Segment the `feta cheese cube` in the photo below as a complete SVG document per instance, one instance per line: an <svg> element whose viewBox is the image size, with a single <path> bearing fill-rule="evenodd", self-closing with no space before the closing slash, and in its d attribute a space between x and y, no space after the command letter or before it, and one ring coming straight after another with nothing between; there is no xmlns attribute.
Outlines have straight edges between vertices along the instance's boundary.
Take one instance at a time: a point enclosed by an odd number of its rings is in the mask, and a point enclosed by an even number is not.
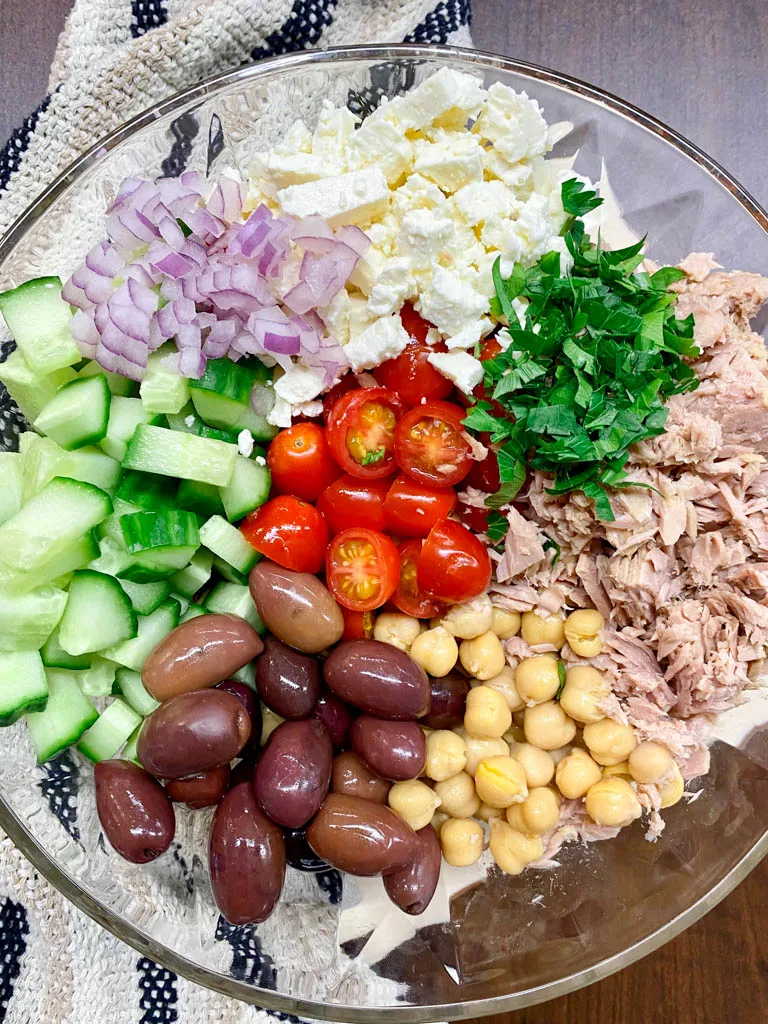
<svg viewBox="0 0 768 1024"><path fill-rule="evenodd" d="M450 240L454 230L453 222L438 211L431 209L418 208L408 211L403 218L397 241L397 250L407 256L415 270L431 270Z"/></svg>
<svg viewBox="0 0 768 1024"><path fill-rule="evenodd" d="M451 133L451 137L439 142L416 141L415 146L415 155L414 168L416 172L433 181L445 192L451 193L472 181L482 181L483 171L481 153L481 147L478 140L469 134Z"/></svg>
<svg viewBox="0 0 768 1024"><path fill-rule="evenodd" d="M428 356L428 360L441 373L450 380L465 394L471 394L474 388L482 381L484 373L482 363L477 359L462 350L443 353L433 353Z"/></svg>
<svg viewBox="0 0 768 1024"><path fill-rule="evenodd" d="M318 309L318 313L328 329L329 333L343 346L350 338L349 317L350 295L343 287L334 297L327 306Z"/></svg>
<svg viewBox="0 0 768 1024"><path fill-rule="evenodd" d="M369 296L368 305L369 312L376 317L386 316L400 309L406 300L415 296L416 288L412 274L410 260L404 257L397 257L389 260L383 269Z"/></svg>
<svg viewBox="0 0 768 1024"><path fill-rule="evenodd" d="M253 452L255 445L254 439L249 430L245 429L238 433L237 444L240 454L249 459Z"/></svg>
<svg viewBox="0 0 768 1024"><path fill-rule="evenodd" d="M369 168L361 171L354 171L284 188L278 192L278 199L285 213L297 217L304 217L318 213L333 229L344 225L364 223L386 210L389 200L389 189L383 173L379 168Z"/></svg>
<svg viewBox="0 0 768 1024"><path fill-rule="evenodd" d="M377 319L344 347L344 353L348 357L353 371L358 372L376 367L384 361L395 357L401 353L410 340L399 315L394 315Z"/></svg>
<svg viewBox="0 0 768 1024"><path fill-rule="evenodd" d="M483 224L487 218L494 216L508 218L514 215L521 205L511 190L501 180L473 181L456 191L450 203L470 227Z"/></svg>
<svg viewBox="0 0 768 1024"><path fill-rule="evenodd" d="M346 146L355 133L355 129L358 119L345 107L335 108L330 100L325 99L323 103L312 140L312 155L319 159L326 161L328 168L336 166L341 170L346 169ZM332 172L326 169L326 175Z"/></svg>
<svg viewBox="0 0 768 1024"><path fill-rule="evenodd" d="M515 163L510 163L500 153L493 149L484 151L484 166L487 173L503 182L519 198L529 193L532 185L533 161L529 162L525 160Z"/></svg>
<svg viewBox="0 0 768 1024"><path fill-rule="evenodd" d="M494 83L489 89L486 101L473 129L483 139L492 143L496 151L510 163L515 163L524 158L547 153L550 144L547 125L537 102L529 98L525 92L520 93L500 83Z"/></svg>
<svg viewBox="0 0 768 1024"><path fill-rule="evenodd" d="M412 160L412 144L399 128L385 120L374 122L366 120L347 143L346 153L349 169L378 166L390 184L397 182L409 168Z"/></svg>
<svg viewBox="0 0 768 1024"><path fill-rule="evenodd" d="M267 422L272 425L281 428L290 427L292 422L291 407L290 403L281 397L276 395L275 402L272 408L267 415Z"/></svg>
<svg viewBox="0 0 768 1024"><path fill-rule="evenodd" d="M477 272L469 268L460 271L450 270L436 265L431 280L423 290L416 304L417 309L425 319L436 325L443 335L455 335L470 322L477 320L488 312L489 301L487 296L477 291L475 287Z"/></svg>
<svg viewBox="0 0 768 1024"><path fill-rule="evenodd" d="M487 94L475 77L444 67L406 95L396 111L396 115L407 129L419 129L438 120L445 126L462 127L470 117L476 116L482 106Z"/></svg>
<svg viewBox="0 0 768 1024"><path fill-rule="evenodd" d="M275 381L274 388L277 400L281 399L291 405L296 405L313 400L322 392L324 380L323 374L299 363L291 365L281 377Z"/></svg>
<svg viewBox="0 0 768 1024"><path fill-rule="evenodd" d="M373 323L374 319L368 308L367 300L361 296L352 295L349 297L348 312L348 318L349 338L350 342L356 338Z"/></svg>
<svg viewBox="0 0 768 1024"><path fill-rule="evenodd" d="M468 324L455 334L446 339L446 347L450 350L466 350L474 347L481 339L491 332L493 325L492 321L485 316L475 322Z"/></svg>
<svg viewBox="0 0 768 1024"><path fill-rule="evenodd" d="M441 191L435 184L419 174L412 174L406 180L392 195L392 208L395 215L401 218L410 210L417 209L433 209L448 213L448 201Z"/></svg>
<svg viewBox="0 0 768 1024"><path fill-rule="evenodd" d="M306 153L284 154L274 152L267 155L264 165L264 176L271 181L276 189L283 189L293 185L317 180L328 175L329 171L340 172L342 167L338 164L330 167L328 162L315 155Z"/></svg>
<svg viewBox="0 0 768 1024"><path fill-rule="evenodd" d="M372 245L360 259L347 282L366 295L370 295L371 291L387 263L387 257L381 249L376 246Z"/></svg>

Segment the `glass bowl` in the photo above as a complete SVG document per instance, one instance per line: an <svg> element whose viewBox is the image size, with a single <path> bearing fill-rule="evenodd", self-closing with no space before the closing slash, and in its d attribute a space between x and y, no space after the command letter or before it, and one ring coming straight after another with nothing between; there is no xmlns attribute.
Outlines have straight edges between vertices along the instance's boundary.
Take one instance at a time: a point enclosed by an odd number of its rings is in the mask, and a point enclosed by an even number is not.
<svg viewBox="0 0 768 1024"><path fill-rule="evenodd" d="M637 824L611 842L566 846L554 871L529 871L517 879L494 873L449 896L447 889L422 920L372 904L368 889L333 872L313 876L290 870L284 897L272 919L258 927L233 928L220 919L211 898L205 855L210 812L179 813L179 833L169 854L141 869L118 859L100 837L90 767L74 752L38 769L21 726L3 730L0 758L0 824L31 862L78 907L147 956L194 981L237 998L281 1011L344 1021L427 1021L463 1018L507 1011L561 995L618 970L672 938L719 902L768 851L768 733L752 728L740 739L713 743L711 774L696 784L699 799L671 808L662 840L649 844ZM539 101L549 122L571 121L573 128L558 144L558 156L578 152L575 168L597 181L606 172L628 227L650 237L649 254L673 263L692 250L713 251L724 266L753 271L768 269L768 220L764 211L723 169L688 142L644 113L588 85L519 61L462 49L405 45L354 47L285 56L223 74L157 105L97 144L62 174L14 224L0 244L0 290L41 274L69 274L101 232L104 207L128 174L179 173L185 166L215 173L226 167L246 168L254 151L269 147L299 115L312 127L324 98L364 114L382 99L405 91L445 65L525 90Z"/></svg>

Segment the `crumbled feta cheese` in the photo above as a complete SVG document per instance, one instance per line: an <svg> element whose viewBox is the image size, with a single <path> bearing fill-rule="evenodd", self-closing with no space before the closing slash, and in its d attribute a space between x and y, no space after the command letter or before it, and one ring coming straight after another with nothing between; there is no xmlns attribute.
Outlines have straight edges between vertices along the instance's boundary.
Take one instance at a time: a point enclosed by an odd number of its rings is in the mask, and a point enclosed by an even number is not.
<svg viewBox="0 0 768 1024"><path fill-rule="evenodd" d="M282 399L291 405L295 405L310 401L315 398L322 392L324 379L323 374L301 364L295 363L275 382L274 389L277 399Z"/></svg>
<svg viewBox="0 0 768 1024"><path fill-rule="evenodd" d="M293 416L303 416L311 419L320 416L323 412L323 402L318 400L313 400L308 402L298 404L292 408Z"/></svg>
<svg viewBox="0 0 768 1024"><path fill-rule="evenodd" d="M427 345L431 347L439 343L442 339L440 332L435 327L430 327L427 331L425 340Z"/></svg>
<svg viewBox="0 0 768 1024"><path fill-rule="evenodd" d="M413 270L429 270L438 262L438 258L452 236L454 228L452 221L434 209L417 208L407 212L403 218L398 239L398 250L409 257Z"/></svg>
<svg viewBox="0 0 768 1024"><path fill-rule="evenodd" d="M472 348L493 329L493 323L486 316L477 321L469 324L468 324L457 333L446 339L446 346L449 350L468 349Z"/></svg>
<svg viewBox="0 0 768 1024"><path fill-rule="evenodd" d="M501 180L477 181L468 183L454 194L452 202L468 226L473 227L484 223L489 217L512 217L521 205L513 193Z"/></svg>
<svg viewBox="0 0 768 1024"><path fill-rule="evenodd" d="M271 180L276 189L283 189L293 185L314 181L327 176L330 168L328 162L313 154L302 153L290 154L283 154L275 152L267 155L264 164L264 176ZM341 165L332 166L337 172L341 170Z"/></svg>
<svg viewBox="0 0 768 1024"><path fill-rule="evenodd" d="M444 353L433 353L428 356L428 360L441 373L449 379L465 394L471 394L474 388L482 381L484 372L481 361L463 351L453 351Z"/></svg>
<svg viewBox="0 0 768 1024"><path fill-rule="evenodd" d="M346 166L346 157L345 152L348 142L354 135L358 119L345 107L335 108L330 100L323 101L318 121L312 140L312 153L315 158L326 161L328 169L325 174L333 173L329 169L335 165L342 171Z"/></svg>
<svg viewBox="0 0 768 1024"><path fill-rule="evenodd" d="M318 309L318 313L330 332L341 345L346 344L350 339L349 313L350 303L350 295L343 287L334 297L327 306Z"/></svg>
<svg viewBox="0 0 768 1024"><path fill-rule="evenodd" d="M347 282L361 291L364 295L369 295L376 282L384 269L387 262L387 257L382 250L375 245L371 245L357 264ZM373 229L369 229L369 238Z"/></svg>
<svg viewBox="0 0 768 1024"><path fill-rule="evenodd" d="M471 182L482 180L483 172L481 156L481 147L478 139L470 134L452 133L443 141L433 143L420 141L415 142L416 158L414 164L415 171L438 185L442 191L452 193Z"/></svg>
<svg viewBox="0 0 768 1024"><path fill-rule="evenodd" d="M393 184L403 175L410 165L412 158L412 147L410 142L396 126L384 120L376 122L366 120L350 140L345 151L350 169L367 167L372 165L380 168L389 183Z"/></svg>
<svg viewBox="0 0 768 1024"><path fill-rule="evenodd" d="M380 317L386 316L400 309L405 301L415 296L416 288L412 274L410 260L404 257L398 257L389 260L379 276L378 280L371 291L368 302L368 310L373 316Z"/></svg>
<svg viewBox="0 0 768 1024"><path fill-rule="evenodd" d="M379 318L345 346L344 351L350 362L353 371L355 372L376 367L384 361L395 357L403 351L410 339L402 324L400 316L396 314L391 316Z"/></svg>
<svg viewBox="0 0 768 1024"><path fill-rule="evenodd" d="M253 437L248 429L243 429L238 435L237 444L240 454L249 459L253 452L255 444Z"/></svg>
<svg viewBox="0 0 768 1024"><path fill-rule="evenodd" d="M488 312L489 304L488 297L475 289L474 284L478 274L470 268L460 272L436 266L431 280L424 289L416 303L416 307L425 319L436 325L444 335L455 335L468 323L476 320Z"/></svg>
<svg viewBox="0 0 768 1024"><path fill-rule="evenodd" d="M374 319L368 308L367 300L360 296L353 295L349 296L348 315L349 341L353 341L356 338L373 323Z"/></svg>
<svg viewBox="0 0 768 1024"><path fill-rule="evenodd" d="M186 426L190 428L194 427L195 423L195 416L191 414L186 416L184 421Z"/></svg>
<svg viewBox="0 0 768 1024"><path fill-rule="evenodd" d="M267 415L267 422L272 425L281 428L290 427L292 422L291 410L291 406L289 402L277 395L276 396L274 405Z"/></svg>
<svg viewBox="0 0 768 1024"><path fill-rule="evenodd" d="M533 164L525 160L515 163L511 163L493 149L485 150L484 159L484 167L486 172L502 182L518 196L530 188L533 174Z"/></svg>
<svg viewBox="0 0 768 1024"><path fill-rule="evenodd" d="M354 171L284 188L278 192L278 199L285 213L299 218L318 214L333 228L345 225L362 223L385 211L389 200L389 189L382 171L376 167L360 171Z"/></svg>
<svg viewBox="0 0 768 1024"><path fill-rule="evenodd" d="M494 83L489 89L487 99L473 129L481 138L491 142L496 152L512 164L524 158L546 153L550 145L547 125L537 102L530 99L525 92L518 93L501 83Z"/></svg>
<svg viewBox="0 0 768 1024"><path fill-rule="evenodd" d="M392 114L408 129L419 129L439 119L443 126L462 127L470 117L476 116L487 95L478 81L469 75L444 67L407 94Z"/></svg>
<svg viewBox="0 0 768 1024"><path fill-rule="evenodd" d="M448 201L436 184L419 174L412 174L406 180L392 195L392 208L395 216L403 218L407 212L416 209L435 209L448 214Z"/></svg>

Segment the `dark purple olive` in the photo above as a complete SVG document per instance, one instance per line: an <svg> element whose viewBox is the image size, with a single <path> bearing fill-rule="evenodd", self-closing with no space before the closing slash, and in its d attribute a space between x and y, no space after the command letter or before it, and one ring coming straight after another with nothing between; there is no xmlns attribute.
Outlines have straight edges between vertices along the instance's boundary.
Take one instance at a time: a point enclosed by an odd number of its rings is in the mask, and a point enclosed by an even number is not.
<svg viewBox="0 0 768 1024"><path fill-rule="evenodd" d="M271 735L263 751L254 773L254 786L259 806L270 819L287 828L299 828L312 818L321 805L327 793L330 782L333 752L330 739L324 727L313 718L301 721L281 723Z"/></svg>
<svg viewBox="0 0 768 1024"><path fill-rule="evenodd" d="M430 711L423 720L424 725L433 729L451 729L463 723L465 712L466 697L470 688L469 680L457 672L452 671L445 676L437 678L430 677L431 699Z"/></svg>
<svg viewBox="0 0 768 1024"><path fill-rule="evenodd" d="M299 720L309 717L315 708L320 692L320 673L315 657L303 654L274 637L266 637L264 651L256 661L256 681L261 698L265 704L283 718L289 720Z"/></svg>
<svg viewBox="0 0 768 1024"><path fill-rule="evenodd" d="M414 722L397 722L362 714L353 724L350 734L351 748L379 775L394 782L417 778L424 769L426 758L426 739L420 726Z"/></svg>
<svg viewBox="0 0 768 1024"><path fill-rule="evenodd" d="M339 870L360 876L371 876L403 869L415 855L417 848L414 832L389 808L358 797L330 793L327 797L321 809L307 829L307 840L317 855Z"/></svg>
<svg viewBox="0 0 768 1024"><path fill-rule="evenodd" d="M414 834L419 848L409 864L395 872L386 875L384 879L385 890L392 901L407 914L418 915L424 912L434 896L440 874L442 857L440 842L435 829L428 825Z"/></svg>
<svg viewBox="0 0 768 1024"><path fill-rule="evenodd" d="M324 680L337 696L367 713L384 718L399 720L416 719L428 713L430 706L430 686L426 673L408 654L389 644L374 640L360 639L339 644L329 655L324 664Z"/></svg>
<svg viewBox="0 0 768 1024"><path fill-rule="evenodd" d="M312 715L316 719L322 723L328 732L335 750L342 750L346 744L349 732L353 719L353 713L349 706L328 689L324 689L320 695Z"/></svg>
<svg viewBox="0 0 768 1024"><path fill-rule="evenodd" d="M262 559L251 571L249 577L250 592L257 609L269 632L282 641L306 653L318 653L330 647L338 641L343 633L344 621L340 608L325 585L314 574L297 572L283 567L267 559Z"/></svg>
<svg viewBox="0 0 768 1024"><path fill-rule="evenodd" d="M144 769L131 761L116 759L98 761L94 769L96 808L105 835L116 852L132 863L142 864L153 860L167 850L175 834L175 815L171 801L162 786Z"/></svg>
<svg viewBox="0 0 768 1024"><path fill-rule="evenodd" d="M333 792L358 797L382 804L386 804L391 783L373 772L361 757L353 751L344 751L336 756L333 763L331 786Z"/></svg>
<svg viewBox="0 0 768 1024"><path fill-rule="evenodd" d="M184 803L192 809L199 809L216 805L230 785L230 766L226 764L179 780L168 780L165 787L168 794L173 801L179 803Z"/></svg>
<svg viewBox="0 0 768 1024"><path fill-rule="evenodd" d="M226 793L216 811L212 824L209 849L209 862L214 898L221 913L232 924L260 923L269 917L281 894L285 876L286 854L282 831L264 815L258 807L252 785L240 783Z"/></svg>
<svg viewBox="0 0 768 1024"><path fill-rule="evenodd" d="M238 699L248 713L251 721L251 734L241 753L242 757L257 755L260 749L260 741L262 729L262 709L258 694L246 684L237 680L226 680L216 685L216 689L220 689L230 693Z"/></svg>
<svg viewBox="0 0 768 1024"><path fill-rule="evenodd" d="M252 786L257 758L246 757L240 760L237 764L231 771L229 788L234 788L235 785L246 781Z"/></svg>
<svg viewBox="0 0 768 1024"><path fill-rule="evenodd" d="M303 872L316 873L329 870L331 865L317 856L307 842L305 829L293 829L284 831L287 862L292 867Z"/></svg>

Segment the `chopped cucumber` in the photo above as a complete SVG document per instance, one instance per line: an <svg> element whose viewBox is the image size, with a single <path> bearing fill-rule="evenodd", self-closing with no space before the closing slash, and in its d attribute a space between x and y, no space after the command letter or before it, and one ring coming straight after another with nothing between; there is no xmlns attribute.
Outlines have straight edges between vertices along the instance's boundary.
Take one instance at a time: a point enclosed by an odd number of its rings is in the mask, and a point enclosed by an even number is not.
<svg viewBox="0 0 768 1024"><path fill-rule="evenodd" d="M14 591L0 590L0 651L11 652L38 649L43 645L60 621L67 602L67 593L59 588L47 585L22 594Z"/></svg>
<svg viewBox="0 0 768 1024"><path fill-rule="evenodd" d="M91 570L82 570L75 573L70 587L68 600L59 631L59 641L64 650L74 655L103 650L136 636L137 632L137 618L129 599L116 579L108 575Z"/></svg>
<svg viewBox="0 0 768 1024"><path fill-rule="evenodd" d="M96 376L79 378L63 386L33 422L37 431L50 437L67 451L97 443L105 437L109 420L111 394L104 374Z"/></svg>
<svg viewBox="0 0 768 1024"><path fill-rule="evenodd" d="M268 467L239 455L236 460L233 475L229 485L218 490L229 522L239 520L268 500L271 484L271 475Z"/></svg>
<svg viewBox="0 0 768 1024"><path fill-rule="evenodd" d="M117 497L113 497L113 513L102 521L96 531L99 540L108 539L125 552L124 539L120 520L121 516L143 511L140 507Z"/></svg>
<svg viewBox="0 0 768 1024"><path fill-rule="evenodd" d="M204 602L206 607L210 612L234 614L248 621L256 631L263 635L267 630L255 606L248 587L234 583L222 582L214 587Z"/></svg>
<svg viewBox="0 0 768 1024"><path fill-rule="evenodd" d="M102 697L110 695L113 691L113 686L115 679L117 667L114 662L95 655L89 668L75 673L80 689L88 697Z"/></svg>
<svg viewBox="0 0 768 1024"><path fill-rule="evenodd" d="M187 608L180 617L180 624L192 619L209 613L205 608L198 604L190 603Z"/></svg>
<svg viewBox="0 0 768 1024"><path fill-rule="evenodd" d="M166 547L199 546L200 540L197 518L192 512L170 508L160 511L147 511L121 516L121 525L126 549L133 554Z"/></svg>
<svg viewBox="0 0 768 1024"><path fill-rule="evenodd" d="M136 637L117 646L108 649L103 652L104 656L133 671L140 672L148 656L157 644L178 625L180 614L179 604L170 597L148 616L140 616L138 620L138 633Z"/></svg>
<svg viewBox="0 0 768 1024"><path fill-rule="evenodd" d="M0 565L0 588L21 594L56 581L74 571L86 567L100 552L92 533L88 533L65 550L35 570L23 571Z"/></svg>
<svg viewBox="0 0 768 1024"><path fill-rule="evenodd" d="M96 721L82 736L77 745L79 750L94 763L111 758L122 748L130 736L141 723L141 717L122 699L116 698L101 714Z"/></svg>
<svg viewBox="0 0 768 1024"><path fill-rule="evenodd" d="M0 479L2 483L0 490L0 524L5 522L19 511L22 505L23 497L23 457L20 453L10 452L0 452Z"/></svg>
<svg viewBox="0 0 768 1024"><path fill-rule="evenodd" d="M72 336L71 329L72 315L68 305L61 297L62 282L58 277L46 277L28 281L11 290L0 294L0 310L12 335L30 367L39 374L46 374L80 362L82 357Z"/></svg>
<svg viewBox="0 0 768 1024"><path fill-rule="evenodd" d="M77 450L65 453L56 474L89 483L105 491L112 493L117 485L121 470L120 464L97 447L85 447Z"/></svg>
<svg viewBox="0 0 768 1024"><path fill-rule="evenodd" d="M137 426L141 423L149 424L160 422L162 418L147 411L141 400L129 397L113 397L110 408L108 424L105 437L100 441L100 447L110 456L121 462L125 456L128 443L131 439Z"/></svg>
<svg viewBox="0 0 768 1024"><path fill-rule="evenodd" d="M38 764L41 764L76 742L80 737L98 718L98 711L82 693L73 674L65 670L49 669L45 672L49 692L48 701L44 710L28 714L26 722L37 757Z"/></svg>
<svg viewBox="0 0 768 1024"><path fill-rule="evenodd" d="M249 401L254 381L254 373L246 367L227 358L208 360L202 379L190 381L190 390L193 404L199 416L210 426L217 428L231 429L239 424Z"/></svg>
<svg viewBox="0 0 768 1024"><path fill-rule="evenodd" d="M31 423L54 397L59 388L64 384L76 378L75 370L68 366L45 375L39 374L29 366L20 349L15 349L0 366L0 379L26 419Z"/></svg>
<svg viewBox="0 0 768 1024"><path fill-rule="evenodd" d="M117 497L142 509L152 511L156 511L175 505L175 488L173 484L168 478L148 473L137 472L128 470L122 473L116 492Z"/></svg>
<svg viewBox="0 0 768 1024"><path fill-rule="evenodd" d="M244 683L256 692L257 688L255 677L255 662L251 661L231 675L231 678Z"/></svg>
<svg viewBox="0 0 768 1024"><path fill-rule="evenodd" d="M198 436L222 441L236 445L238 441L239 430L226 430L210 427L197 416L193 406L189 404L177 414L167 414L166 418L168 422L169 427L178 432L194 434Z"/></svg>
<svg viewBox="0 0 768 1024"><path fill-rule="evenodd" d="M220 494L220 490L212 485L193 481L182 480L179 484L176 501L181 508L187 509L206 518L216 514L224 514L224 507Z"/></svg>
<svg viewBox="0 0 768 1024"><path fill-rule="evenodd" d="M121 753L121 759L132 761L138 765L141 766L137 753L137 747L139 735L141 731L141 726L133 732Z"/></svg>
<svg viewBox="0 0 768 1024"><path fill-rule="evenodd" d="M274 426L268 422L267 417L275 402L274 388L270 387L261 387L257 385L253 390L250 402L245 407L238 425L239 429L248 429L255 441L270 441L278 433L278 427Z"/></svg>
<svg viewBox="0 0 768 1024"><path fill-rule="evenodd" d="M140 386L141 401L148 413L177 413L190 401L190 389L188 380L179 374L178 370L167 364L177 360L175 349L165 347L149 356L147 368Z"/></svg>
<svg viewBox="0 0 768 1024"><path fill-rule="evenodd" d="M213 561L213 554L204 548L197 551L186 568L169 578L171 590L191 599L208 581L211 577Z"/></svg>
<svg viewBox="0 0 768 1024"><path fill-rule="evenodd" d="M200 538L205 547L221 558L239 572L248 573L259 559L260 555L245 539L240 531L220 516L212 516L200 529Z"/></svg>
<svg viewBox="0 0 768 1024"><path fill-rule="evenodd" d="M24 487L23 497L25 502L41 491L44 486L57 476L92 484L108 492L114 489L121 471L120 464L97 448L87 447L71 452L66 451L52 440L30 431L20 435L20 450L23 455Z"/></svg>
<svg viewBox="0 0 768 1024"><path fill-rule="evenodd" d="M136 583L121 578L120 584L130 599L135 611L140 615L150 615L168 596L171 587L168 582L162 581L143 583Z"/></svg>
<svg viewBox="0 0 768 1024"><path fill-rule="evenodd" d="M43 646L40 652L43 664L47 667L60 668L74 671L90 669L91 664L91 654L74 656L63 650L60 645L59 640L58 629L54 629Z"/></svg>
<svg viewBox="0 0 768 1024"><path fill-rule="evenodd" d="M117 576L134 565L133 559L125 550L123 544L106 535L99 541L99 556L87 565L89 569L112 576Z"/></svg>
<svg viewBox="0 0 768 1024"><path fill-rule="evenodd" d="M154 699L145 688L140 673L127 668L119 668L116 677L121 692L128 703L142 718L152 713L159 706L159 702Z"/></svg>
<svg viewBox="0 0 768 1024"><path fill-rule="evenodd" d="M117 573L120 578L139 583L148 583L168 578L184 568L189 562L197 549L194 545L189 546L157 548L133 555L131 563Z"/></svg>
<svg viewBox="0 0 768 1024"><path fill-rule="evenodd" d="M25 714L42 711L46 706L48 699L48 686L40 654L36 651L28 650L5 654L0 661L0 727L9 726Z"/></svg>
<svg viewBox="0 0 768 1024"><path fill-rule="evenodd" d="M107 381L110 391L113 396L130 397L138 392L138 385L133 381L118 374L106 371L95 361L88 361L78 372L77 376L81 378L103 374Z"/></svg>
<svg viewBox="0 0 768 1024"><path fill-rule="evenodd" d="M124 468L184 479L190 479L223 487L229 484L234 471L235 460L238 453L237 447L227 443L150 425L138 425L123 462Z"/></svg>
<svg viewBox="0 0 768 1024"><path fill-rule="evenodd" d="M240 572L219 556L214 556L214 568L223 579L227 581L244 585L248 583L248 578L247 574Z"/></svg>

